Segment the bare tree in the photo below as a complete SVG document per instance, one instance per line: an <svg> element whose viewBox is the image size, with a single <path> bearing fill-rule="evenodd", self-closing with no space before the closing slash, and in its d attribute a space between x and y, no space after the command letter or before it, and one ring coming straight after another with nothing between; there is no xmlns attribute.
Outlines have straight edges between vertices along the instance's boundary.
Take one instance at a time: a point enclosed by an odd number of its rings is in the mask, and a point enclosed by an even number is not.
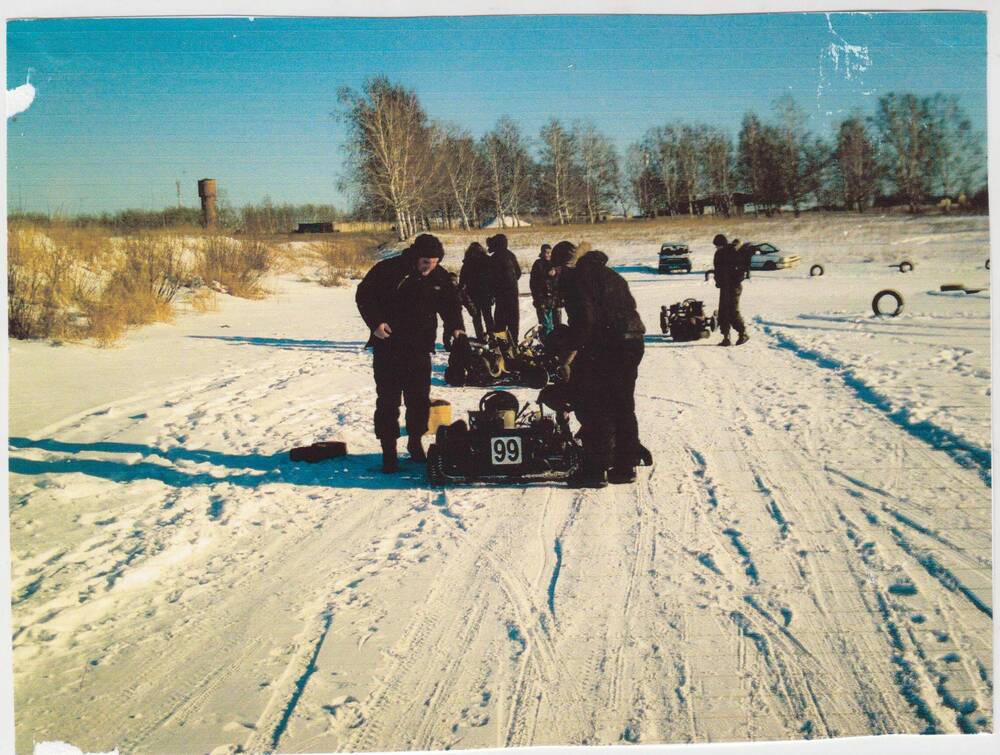
<svg viewBox="0 0 1000 755"><path fill-rule="evenodd" d="M541 145L541 178L544 189L543 198L558 218L559 224L566 224L572 220L574 212L570 199L572 178L576 148L574 134L566 130L559 120L553 119L540 131Z"/></svg>
<svg viewBox="0 0 1000 755"><path fill-rule="evenodd" d="M703 136L703 162L704 184L707 192L717 210L729 217L732 210L735 187L735 165L733 155L733 144L731 138L719 129L706 127Z"/></svg>
<svg viewBox="0 0 1000 755"><path fill-rule="evenodd" d="M595 223L613 198L619 179L619 169L617 155L613 145L607 136L598 131L591 122L578 122L573 127L574 140L578 149L578 161L580 170L579 189L582 204L587 214L588 222Z"/></svg>
<svg viewBox="0 0 1000 755"><path fill-rule="evenodd" d="M907 203L911 212L915 213L928 192L930 180L933 174L935 150L932 131L928 128L929 116L927 101L910 94L891 93L880 98L873 122L878 132L885 167L899 194Z"/></svg>
<svg viewBox="0 0 1000 755"><path fill-rule="evenodd" d="M702 189L702 173L701 168L704 137L702 127L685 125L679 128L679 137L676 144L676 158L680 187L689 215L693 216L696 211L696 204Z"/></svg>
<svg viewBox="0 0 1000 755"><path fill-rule="evenodd" d="M959 104L957 96L937 94L926 100L931 138L931 148L938 187L941 193L948 196L963 192L971 192L975 177L983 162L982 135L973 130L971 122Z"/></svg>
<svg viewBox="0 0 1000 755"><path fill-rule="evenodd" d="M433 169L434 152L431 147L431 135L426 116L414 92L393 84L384 76L367 80L360 94L346 87L339 91L339 100L345 109L342 115L349 132L348 154L349 180L368 204L393 212L399 237L405 239L416 231L422 203L421 193Z"/></svg>
<svg viewBox="0 0 1000 755"><path fill-rule="evenodd" d="M530 192L531 160L526 143L516 122L505 116L500 118L494 130L484 136L481 143L481 152L485 166L490 199L501 227L505 227L508 214L516 220L521 210L522 204Z"/></svg>
<svg viewBox="0 0 1000 755"><path fill-rule="evenodd" d="M654 216L662 191L656 173L656 168L654 164L653 152L648 143L648 139L639 144L634 144L629 147L626 158L626 181L635 205L643 216Z"/></svg>
<svg viewBox="0 0 1000 755"><path fill-rule="evenodd" d="M842 122L839 128L835 155L838 175L844 203L848 208L863 212L875 194L881 173L877 158L875 145L871 139L865 123L860 117L855 115Z"/></svg>
<svg viewBox="0 0 1000 755"><path fill-rule="evenodd" d="M473 138L468 132L454 125L443 127L439 148L442 154L442 162L447 182L447 186L456 209L461 218L462 227L467 229L473 227L477 206L481 201L483 190L485 169Z"/></svg>
<svg viewBox="0 0 1000 755"><path fill-rule="evenodd" d="M822 141L811 136L805 127L805 114L790 95L786 94L776 102L776 112L778 117L777 132L779 143L779 156L778 167L782 179L783 201L791 202L796 216L800 213L800 202L820 187L822 174L829 160L830 150Z"/></svg>

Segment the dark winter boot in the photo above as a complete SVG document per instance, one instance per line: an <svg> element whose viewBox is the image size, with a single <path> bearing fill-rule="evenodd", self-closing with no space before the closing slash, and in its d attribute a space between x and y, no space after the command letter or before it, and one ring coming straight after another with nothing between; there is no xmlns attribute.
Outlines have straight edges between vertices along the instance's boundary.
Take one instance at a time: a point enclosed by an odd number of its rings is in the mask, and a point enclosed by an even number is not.
<svg viewBox="0 0 1000 755"><path fill-rule="evenodd" d="M399 471L399 466L396 448L395 438L391 440L382 440L382 454L383 458L382 465L382 473L394 473Z"/></svg>
<svg viewBox="0 0 1000 755"><path fill-rule="evenodd" d="M607 481L612 484L629 484L636 481L636 471L634 466L615 466L610 469L607 474Z"/></svg>
<svg viewBox="0 0 1000 755"><path fill-rule="evenodd" d="M741 345L745 343L750 339L746 332L741 332L735 344L737 346Z"/></svg>
<svg viewBox="0 0 1000 755"><path fill-rule="evenodd" d="M732 343L728 335L724 335L723 340L717 345L721 346L726 347L732 346Z"/></svg>
<svg viewBox="0 0 1000 755"><path fill-rule="evenodd" d="M410 438L407 443L407 448L411 461L418 462L426 462L426 455L421 442L420 438Z"/></svg>

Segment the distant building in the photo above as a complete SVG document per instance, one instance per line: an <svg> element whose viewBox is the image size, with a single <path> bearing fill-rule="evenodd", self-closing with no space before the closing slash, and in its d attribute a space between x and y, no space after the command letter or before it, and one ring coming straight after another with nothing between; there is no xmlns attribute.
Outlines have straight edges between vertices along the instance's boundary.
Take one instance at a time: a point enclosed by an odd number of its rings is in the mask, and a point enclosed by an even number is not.
<svg viewBox="0 0 1000 755"><path fill-rule="evenodd" d="M313 222L311 223L299 223L296 233L335 233L334 224L331 222Z"/></svg>

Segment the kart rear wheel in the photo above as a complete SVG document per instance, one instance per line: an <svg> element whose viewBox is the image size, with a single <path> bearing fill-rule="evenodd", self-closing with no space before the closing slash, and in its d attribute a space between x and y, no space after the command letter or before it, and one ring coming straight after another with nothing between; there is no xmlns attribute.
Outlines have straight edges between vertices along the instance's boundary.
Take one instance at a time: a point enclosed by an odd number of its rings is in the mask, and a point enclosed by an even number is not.
<svg viewBox="0 0 1000 755"><path fill-rule="evenodd" d="M432 444L427 453L427 474L429 484L433 487L443 487L447 481L443 467L443 458L438 448L437 444Z"/></svg>
<svg viewBox="0 0 1000 755"><path fill-rule="evenodd" d="M810 277L822 276L825 272L823 266L818 264L814 264L810 269Z"/></svg>

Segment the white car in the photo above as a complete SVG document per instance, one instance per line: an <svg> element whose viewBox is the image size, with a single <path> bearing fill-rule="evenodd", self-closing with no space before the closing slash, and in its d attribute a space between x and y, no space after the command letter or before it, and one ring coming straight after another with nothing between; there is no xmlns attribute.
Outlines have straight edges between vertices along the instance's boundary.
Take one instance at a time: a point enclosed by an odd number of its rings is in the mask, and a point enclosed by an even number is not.
<svg viewBox="0 0 1000 755"><path fill-rule="evenodd" d="M801 259L799 255L790 255L782 253L779 249L768 243L752 244L753 250L750 262L750 269L768 271L796 267Z"/></svg>

